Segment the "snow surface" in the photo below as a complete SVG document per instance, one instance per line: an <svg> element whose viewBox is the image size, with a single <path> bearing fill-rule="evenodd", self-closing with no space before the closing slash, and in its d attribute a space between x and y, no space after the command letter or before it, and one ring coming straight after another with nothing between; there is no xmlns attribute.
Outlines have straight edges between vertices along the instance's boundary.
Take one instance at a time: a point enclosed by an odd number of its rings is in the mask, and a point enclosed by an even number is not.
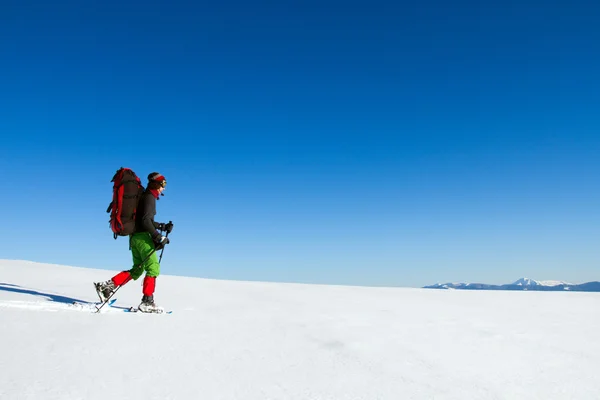
<svg viewBox="0 0 600 400"><path fill-rule="evenodd" d="M0 320L2 324L0 346L0 399L144 399L303 399L597 399L600 392L600 293L505 291L446 291L422 289L352 287L210 280L161 275L157 283L156 302L175 313L168 315L130 314L113 307L98 315L70 305L73 300L97 301L92 281L109 279L114 272L17 261L0 261ZM137 305L141 296L141 279L120 289L116 306Z"/></svg>

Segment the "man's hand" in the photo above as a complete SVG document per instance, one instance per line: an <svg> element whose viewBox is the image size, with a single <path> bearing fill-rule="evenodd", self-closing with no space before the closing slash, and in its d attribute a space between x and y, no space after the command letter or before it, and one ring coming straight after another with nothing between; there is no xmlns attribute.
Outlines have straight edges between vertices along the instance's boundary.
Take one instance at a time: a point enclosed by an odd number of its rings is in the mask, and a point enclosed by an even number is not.
<svg viewBox="0 0 600 400"><path fill-rule="evenodd" d="M172 231L173 227L173 223L171 222L167 223L159 223L157 229L169 233Z"/></svg>
<svg viewBox="0 0 600 400"><path fill-rule="evenodd" d="M153 239L154 245L156 250L159 250L163 248L166 244L170 243L170 241L167 237L160 234L159 234L153 237Z"/></svg>

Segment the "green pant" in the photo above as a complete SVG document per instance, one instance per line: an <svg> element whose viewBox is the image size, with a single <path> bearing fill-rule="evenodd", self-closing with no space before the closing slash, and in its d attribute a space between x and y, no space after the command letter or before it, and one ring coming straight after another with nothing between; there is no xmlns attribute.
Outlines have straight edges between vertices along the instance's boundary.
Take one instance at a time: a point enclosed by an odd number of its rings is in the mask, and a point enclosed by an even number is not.
<svg viewBox="0 0 600 400"><path fill-rule="evenodd" d="M137 280L143 273L145 270L147 276L158 277L160 273L160 266L156 252L153 252L155 247L150 234L146 232L141 232L132 235L130 238L130 243L133 259L134 266L129 271L133 280ZM151 252L152 254L144 264L140 264Z"/></svg>

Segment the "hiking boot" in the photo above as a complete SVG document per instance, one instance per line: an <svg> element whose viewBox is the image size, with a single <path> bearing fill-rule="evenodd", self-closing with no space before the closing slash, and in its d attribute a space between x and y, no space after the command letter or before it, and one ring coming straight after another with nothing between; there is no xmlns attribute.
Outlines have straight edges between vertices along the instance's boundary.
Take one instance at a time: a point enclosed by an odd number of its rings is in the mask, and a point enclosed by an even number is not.
<svg viewBox="0 0 600 400"><path fill-rule="evenodd" d="M143 295L142 301L138 308L141 312L152 313L159 313L163 312L163 309L157 306L154 302L153 295L149 296L148 296Z"/></svg>
<svg viewBox="0 0 600 400"><path fill-rule="evenodd" d="M116 287L113 281L109 280L105 282L95 282L94 284L98 295L101 301L101 302L105 302L112 295L116 289Z"/></svg>

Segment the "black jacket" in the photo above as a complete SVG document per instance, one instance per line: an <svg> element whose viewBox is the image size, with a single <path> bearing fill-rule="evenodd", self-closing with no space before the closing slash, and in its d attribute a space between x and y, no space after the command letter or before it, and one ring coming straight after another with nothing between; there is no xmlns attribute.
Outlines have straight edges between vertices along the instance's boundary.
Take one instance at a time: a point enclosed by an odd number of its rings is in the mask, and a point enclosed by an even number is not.
<svg viewBox="0 0 600 400"><path fill-rule="evenodd" d="M156 213L156 199L152 193L147 189L142 195L138 203L136 214L135 229L135 233L144 232L149 232L153 239L161 235L157 228L161 225L153 220Z"/></svg>

